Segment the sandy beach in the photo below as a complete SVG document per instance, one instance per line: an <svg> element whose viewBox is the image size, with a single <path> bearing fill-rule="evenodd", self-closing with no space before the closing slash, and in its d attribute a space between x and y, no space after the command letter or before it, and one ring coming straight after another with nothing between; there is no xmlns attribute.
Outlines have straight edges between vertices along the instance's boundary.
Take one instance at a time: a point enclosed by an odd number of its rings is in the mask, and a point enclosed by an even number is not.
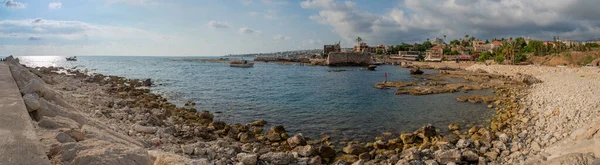
<svg viewBox="0 0 600 165"><path fill-rule="evenodd" d="M412 133L404 133L399 136L382 136L371 142L349 142L342 148L335 147L328 139L312 139L301 134L289 135L282 126L263 128L267 121L261 120L245 124L226 123L214 120L210 112L196 112L194 108L177 107L158 95L150 93L141 81L97 74L91 75L72 70L58 74L59 68L26 68L10 58L8 63L20 90L46 154L53 164L296 164L565 164L591 164L599 153L596 133L600 128L596 114L600 111L598 99L600 74L598 69L541 67L537 66L473 65L460 72L486 74L524 85L494 86L495 100L485 101L498 112L488 125L473 126L463 133L458 125L440 126L426 125ZM541 81L536 83L524 83L532 76ZM440 133L440 129L451 130L449 134Z"/></svg>

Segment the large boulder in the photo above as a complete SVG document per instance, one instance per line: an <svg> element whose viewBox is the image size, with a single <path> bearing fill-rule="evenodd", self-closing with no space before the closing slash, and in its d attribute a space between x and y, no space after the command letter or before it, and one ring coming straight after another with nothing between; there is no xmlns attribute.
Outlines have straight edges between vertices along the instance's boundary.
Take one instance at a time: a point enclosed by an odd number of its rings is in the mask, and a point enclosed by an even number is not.
<svg viewBox="0 0 600 165"><path fill-rule="evenodd" d="M422 127L415 132L419 137L424 139L427 138L437 135L436 129L433 125L429 124L427 125Z"/></svg>
<svg viewBox="0 0 600 165"><path fill-rule="evenodd" d="M38 110L40 107L39 96L35 93L31 94L27 94L23 96L23 99L25 104L28 111L28 112L32 112Z"/></svg>
<svg viewBox="0 0 600 165"><path fill-rule="evenodd" d="M267 138L272 142L278 142L287 139L287 135L284 127L280 125L280 126L271 127L267 135Z"/></svg>
<svg viewBox="0 0 600 165"><path fill-rule="evenodd" d="M306 140L305 139L302 135L303 134L299 133L295 135L290 138L287 139L287 142L290 147L291 148L295 148L297 146L303 146L307 144Z"/></svg>
<svg viewBox="0 0 600 165"><path fill-rule="evenodd" d="M315 155L316 150L315 147L314 147L310 145L305 145L307 146L297 146L297 147L293 149L293 151L298 153L300 155L304 157L309 157L313 155Z"/></svg>
<svg viewBox="0 0 600 165"><path fill-rule="evenodd" d="M321 156L323 158L330 158L334 156L335 156L335 152L337 152L331 147L326 145L322 145L320 146L319 146L317 150L320 157Z"/></svg>

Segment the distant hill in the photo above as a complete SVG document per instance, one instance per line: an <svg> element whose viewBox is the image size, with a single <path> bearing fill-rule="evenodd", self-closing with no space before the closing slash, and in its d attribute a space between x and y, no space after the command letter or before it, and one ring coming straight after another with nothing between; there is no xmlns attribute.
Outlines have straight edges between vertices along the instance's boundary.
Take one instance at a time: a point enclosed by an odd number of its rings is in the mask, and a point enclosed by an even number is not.
<svg viewBox="0 0 600 165"><path fill-rule="evenodd" d="M323 53L321 52L324 50L320 49L312 49L310 50L302 50L284 51L280 52L264 53L259 53L239 54L233 54L227 55L225 56L232 57L248 57L267 56L285 57L289 57L301 55L311 55Z"/></svg>

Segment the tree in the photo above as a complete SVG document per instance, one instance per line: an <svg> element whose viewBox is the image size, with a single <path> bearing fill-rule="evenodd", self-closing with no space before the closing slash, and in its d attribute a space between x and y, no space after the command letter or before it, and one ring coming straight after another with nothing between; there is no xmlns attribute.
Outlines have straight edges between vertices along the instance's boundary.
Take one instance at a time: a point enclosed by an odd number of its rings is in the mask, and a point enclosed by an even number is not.
<svg viewBox="0 0 600 165"><path fill-rule="evenodd" d="M501 47L502 51L502 53L506 59L508 59L511 64L514 64L515 45L515 42L508 42L504 41Z"/></svg>
<svg viewBox="0 0 600 165"><path fill-rule="evenodd" d="M466 39L469 38L469 35L466 33L465 37Z"/></svg>
<svg viewBox="0 0 600 165"><path fill-rule="evenodd" d="M490 55L492 54L488 52L484 52L482 53L481 53L477 60L480 61L485 62L483 61L489 60L492 55Z"/></svg>
<svg viewBox="0 0 600 165"><path fill-rule="evenodd" d="M489 40L486 39L485 44L489 44L490 43Z"/></svg>
<svg viewBox="0 0 600 165"><path fill-rule="evenodd" d="M362 40L362 38L360 37L358 37L356 38L357 44L361 44L360 43Z"/></svg>
<svg viewBox="0 0 600 165"><path fill-rule="evenodd" d="M376 52L376 54L381 55L383 54L383 50L381 49L377 49Z"/></svg>
<svg viewBox="0 0 600 165"><path fill-rule="evenodd" d="M450 45L459 45L460 43L460 41L456 40L454 40L450 42Z"/></svg>

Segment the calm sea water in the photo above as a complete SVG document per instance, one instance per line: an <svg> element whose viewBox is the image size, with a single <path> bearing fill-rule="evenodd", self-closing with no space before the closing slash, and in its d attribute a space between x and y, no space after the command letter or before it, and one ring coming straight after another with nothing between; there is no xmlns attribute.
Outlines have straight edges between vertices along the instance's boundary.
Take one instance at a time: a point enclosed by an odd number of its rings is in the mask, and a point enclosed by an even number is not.
<svg viewBox="0 0 600 165"><path fill-rule="evenodd" d="M462 93L442 94L422 96L395 95L393 89L387 90L374 89L371 85L384 80L383 74L387 73L389 81L414 79L409 75L409 70L398 66L379 66L376 71L367 71L357 67L335 67L288 65L272 63L256 63L253 68L230 68L227 63L197 62L182 59L200 59L200 57L113 57L109 56L95 57L78 57L78 61L68 62L62 57L29 57L20 57L21 63L31 66L50 66L70 68L74 67L85 68L92 72L142 79L151 78L158 86L152 88L153 92L161 94L180 106L188 99L197 102L196 109L214 112L217 120L245 123L260 119L268 121L269 125L284 125L288 132L300 132L315 138L326 135L346 140L370 140L384 132L394 132L413 131L422 125L430 123L444 130L448 124L455 122L465 124L480 124L490 117L492 111L487 109L485 104L461 103L454 100L458 96L473 94L490 94L490 91L475 91L468 94ZM343 72L328 72L337 69L348 70ZM434 74L437 72L429 70L425 74Z"/></svg>

